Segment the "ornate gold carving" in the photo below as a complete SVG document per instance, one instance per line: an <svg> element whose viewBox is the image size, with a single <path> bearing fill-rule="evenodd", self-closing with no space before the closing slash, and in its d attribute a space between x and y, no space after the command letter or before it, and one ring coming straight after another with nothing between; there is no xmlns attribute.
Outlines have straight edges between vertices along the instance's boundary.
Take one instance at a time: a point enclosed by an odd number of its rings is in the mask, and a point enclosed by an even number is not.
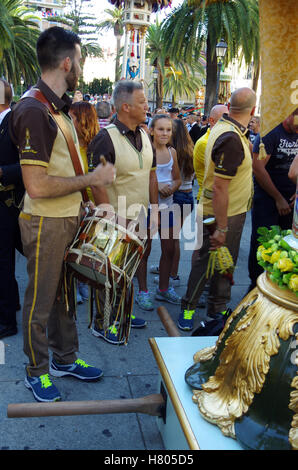
<svg viewBox="0 0 298 470"><path fill-rule="evenodd" d="M194 357L193 358L195 363L201 362L205 362L211 359L212 359L213 356L215 351L215 346L211 346L213 347L207 347L195 353Z"/></svg>
<svg viewBox="0 0 298 470"><path fill-rule="evenodd" d="M220 364L211 378L202 387L203 391L194 390L193 400L197 403L200 411L205 419L217 425L222 431L224 435L235 438L234 421L246 413L253 400L255 394L261 391L268 371L271 356L278 353L280 345L279 338L286 340L293 334L293 325L298 322L297 311L287 309L275 303L256 288L241 302L229 319L215 346L216 350L230 324L243 308L247 308L246 313L238 322L234 330L225 342L225 346L220 356ZM202 359L208 356L204 350L201 354ZM200 357L200 352L195 354L196 358ZM266 276L264 273L265 278L262 283L266 284ZM297 307L297 300L293 306ZM276 302L279 297L276 293Z"/></svg>

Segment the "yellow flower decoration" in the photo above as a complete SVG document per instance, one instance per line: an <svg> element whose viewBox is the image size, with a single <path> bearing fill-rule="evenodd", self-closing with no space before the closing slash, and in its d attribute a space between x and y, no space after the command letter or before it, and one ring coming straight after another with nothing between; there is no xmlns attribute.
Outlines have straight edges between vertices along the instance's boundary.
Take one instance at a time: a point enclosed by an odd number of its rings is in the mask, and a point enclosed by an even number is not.
<svg viewBox="0 0 298 470"><path fill-rule="evenodd" d="M289 284L290 289L294 291L294 292L298 292L298 275L294 274L295 275L292 275L290 279Z"/></svg>
<svg viewBox="0 0 298 470"><path fill-rule="evenodd" d="M279 261L281 250L278 250L274 252L271 257L270 262L273 264L277 262L278 261Z"/></svg>
<svg viewBox="0 0 298 470"><path fill-rule="evenodd" d="M278 260L278 265L277 263L278 270L279 268L281 272L289 272L293 270L294 266L293 262L288 258L283 258Z"/></svg>
<svg viewBox="0 0 298 470"><path fill-rule="evenodd" d="M261 256L264 261L271 262L271 256L272 252L270 248L268 249L266 249L262 250L261 255Z"/></svg>

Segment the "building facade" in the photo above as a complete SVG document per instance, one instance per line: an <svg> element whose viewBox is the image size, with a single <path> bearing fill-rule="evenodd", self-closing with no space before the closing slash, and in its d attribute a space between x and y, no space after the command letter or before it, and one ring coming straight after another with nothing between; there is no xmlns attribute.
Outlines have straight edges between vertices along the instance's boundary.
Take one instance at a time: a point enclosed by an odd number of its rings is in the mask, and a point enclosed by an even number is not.
<svg viewBox="0 0 298 470"><path fill-rule="evenodd" d="M37 20L40 30L43 31L53 25L53 23L49 21L52 18L57 17L62 15L64 10L64 6L62 4L61 0L46 0L42 1L36 0L24 0L24 5L30 9L34 11L34 15L38 18ZM58 23L54 24L62 26Z"/></svg>

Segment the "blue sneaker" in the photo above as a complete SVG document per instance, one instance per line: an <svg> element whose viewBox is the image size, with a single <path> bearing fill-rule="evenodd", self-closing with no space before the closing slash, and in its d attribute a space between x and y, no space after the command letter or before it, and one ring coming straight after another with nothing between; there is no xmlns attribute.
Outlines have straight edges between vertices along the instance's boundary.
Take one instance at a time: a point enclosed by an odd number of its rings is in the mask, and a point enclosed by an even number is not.
<svg viewBox="0 0 298 470"><path fill-rule="evenodd" d="M71 376L75 377L82 380L89 381L98 380L103 374L102 370L98 368L91 366L87 364L81 359L77 359L74 363L66 365L58 364L53 360L50 366L50 374L56 377Z"/></svg>
<svg viewBox="0 0 298 470"><path fill-rule="evenodd" d="M119 340L119 336L117 327L115 325L111 325L106 332L102 329L103 330L98 329L95 325L92 329L92 334L97 337L99 337L111 344L119 345L124 343L125 342L124 338L123 340Z"/></svg>
<svg viewBox="0 0 298 470"><path fill-rule="evenodd" d="M142 328L146 326L148 322L143 319L136 317L133 315L131 315L131 327L134 328Z"/></svg>
<svg viewBox="0 0 298 470"><path fill-rule="evenodd" d="M190 310L184 309L180 314L178 320L178 327L182 330L187 331L191 331L193 328L193 318L192 318L195 312L195 310Z"/></svg>
<svg viewBox="0 0 298 470"><path fill-rule="evenodd" d="M31 377L27 376L24 382L26 387L32 391L35 399L39 402L53 402L61 400L61 396L59 391L51 381L48 374L45 374L38 377Z"/></svg>

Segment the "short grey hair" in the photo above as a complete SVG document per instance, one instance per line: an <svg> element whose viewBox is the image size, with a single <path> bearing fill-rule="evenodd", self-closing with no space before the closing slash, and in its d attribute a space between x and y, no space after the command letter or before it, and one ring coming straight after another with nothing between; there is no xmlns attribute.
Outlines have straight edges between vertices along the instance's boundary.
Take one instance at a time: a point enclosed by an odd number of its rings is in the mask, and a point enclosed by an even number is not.
<svg viewBox="0 0 298 470"><path fill-rule="evenodd" d="M117 83L115 88L113 92L112 99L113 104L117 112L120 111L121 107L124 103L126 103L130 104L131 102L133 92L137 90L143 90L143 86L141 82L134 81L130 80L122 80Z"/></svg>

